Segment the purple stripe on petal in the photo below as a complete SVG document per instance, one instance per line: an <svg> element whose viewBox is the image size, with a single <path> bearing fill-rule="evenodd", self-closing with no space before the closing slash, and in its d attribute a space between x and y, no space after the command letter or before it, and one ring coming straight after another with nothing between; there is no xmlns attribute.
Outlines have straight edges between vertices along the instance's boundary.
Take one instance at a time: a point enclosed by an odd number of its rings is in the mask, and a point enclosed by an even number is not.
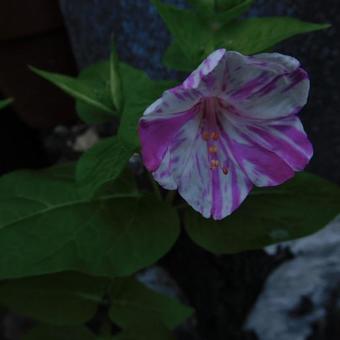
<svg viewBox="0 0 340 340"><path fill-rule="evenodd" d="M252 95L255 90L266 83L268 80L268 74L262 71L261 75L260 75L244 84L241 88L235 91L231 94L232 99L237 100L242 100L247 98L251 95Z"/></svg>
<svg viewBox="0 0 340 340"><path fill-rule="evenodd" d="M282 93L286 93L287 92L303 81L309 79L307 72L300 68L293 72L288 76L291 82L291 84L282 90Z"/></svg>
<svg viewBox="0 0 340 340"><path fill-rule="evenodd" d="M286 75L279 75L273 79L259 90L258 91L254 93L254 96L262 97L268 95L275 90L276 90L277 86L277 82L283 77Z"/></svg>
<svg viewBox="0 0 340 340"><path fill-rule="evenodd" d="M149 171L154 171L158 168L169 145L173 138L181 127L196 115L196 110L190 110L174 117L161 119L160 118L152 119L147 119L147 116L140 120L139 129L138 131L142 146L142 154L144 163Z"/></svg>
<svg viewBox="0 0 340 340"><path fill-rule="evenodd" d="M264 186L273 186L278 185L293 177L294 171L282 160L274 153L265 149L259 145L255 144L244 134L238 131L237 133L250 144L242 144L231 139L224 133L223 137L227 140L232 150L232 152L241 168L247 175L252 182L257 186L263 187Z"/></svg>
<svg viewBox="0 0 340 340"><path fill-rule="evenodd" d="M266 129L268 130L261 129L257 127L248 127L249 130L255 133L254 137L260 139L259 143L261 143L261 139L266 143L266 145L262 144L280 157L288 163L295 171L299 171L303 170L310 160L313 153L313 148L305 133L297 129L293 124L295 124L298 118L292 118L292 125L274 125Z"/></svg>
<svg viewBox="0 0 340 340"><path fill-rule="evenodd" d="M214 219L218 220L222 218L222 197L221 190L220 175L219 170L221 169L214 169L216 170L211 170L212 172L212 200L211 215L212 215Z"/></svg>

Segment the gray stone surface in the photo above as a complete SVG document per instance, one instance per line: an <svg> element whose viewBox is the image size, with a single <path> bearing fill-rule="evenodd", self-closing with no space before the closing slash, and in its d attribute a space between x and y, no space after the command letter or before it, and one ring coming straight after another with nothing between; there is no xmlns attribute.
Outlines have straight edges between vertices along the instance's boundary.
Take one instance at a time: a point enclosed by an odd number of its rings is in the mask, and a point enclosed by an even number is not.
<svg viewBox="0 0 340 340"><path fill-rule="evenodd" d="M340 284L340 215L324 229L314 235L298 240L290 242L290 249L296 258L282 265L270 275L250 315L246 325L247 329L255 331L260 340L305 340L313 333L313 325L319 321L324 320L327 313L327 306L333 292Z"/></svg>

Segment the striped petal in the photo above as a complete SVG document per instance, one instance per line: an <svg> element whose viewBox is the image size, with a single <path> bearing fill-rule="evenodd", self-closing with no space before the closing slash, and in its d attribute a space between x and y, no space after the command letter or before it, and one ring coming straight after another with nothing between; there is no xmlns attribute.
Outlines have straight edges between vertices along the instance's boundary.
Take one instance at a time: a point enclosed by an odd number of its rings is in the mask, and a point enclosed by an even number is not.
<svg viewBox="0 0 340 340"><path fill-rule="evenodd" d="M294 171L300 171L304 169L309 162L313 155L313 148L306 134L299 118L295 116L290 116L279 120L268 122L266 125L266 122L253 124L248 122L246 126L247 135L259 145L264 148L274 153L287 163Z"/></svg>
<svg viewBox="0 0 340 340"><path fill-rule="evenodd" d="M183 87L187 89L194 89L198 91L203 96L209 97L210 96L215 96L226 88L226 70L227 72L226 63L227 53L225 49L219 49L214 52L207 57L200 65L196 70L192 72L189 76L183 83Z"/></svg>
<svg viewBox="0 0 340 340"><path fill-rule="evenodd" d="M164 92L161 98L160 98L147 108L142 118L140 119L138 131L141 142L143 159L145 165L149 171L153 171L158 168L172 139L180 127L197 114L196 105L201 98L199 92L193 89L184 89L181 85Z"/></svg>
<svg viewBox="0 0 340 340"><path fill-rule="evenodd" d="M216 142L220 152L220 157L221 167L215 170L210 169L210 159L206 141L202 137L201 125L202 119L201 113L185 124L171 142L160 166L153 174L156 181L165 188L171 190L178 189L180 194L194 209L198 211L206 218L212 217L217 220L222 219L237 209L252 188L252 183L238 165L229 156L227 149L223 144L222 140ZM222 171L222 166L229 170L227 174Z"/></svg>
<svg viewBox="0 0 340 340"><path fill-rule="evenodd" d="M153 171L157 169L162 161L169 145L180 128L189 120L197 114L194 109L175 115L174 115L169 118L165 118L143 119L139 125L139 136L141 141L143 160L146 167L149 171Z"/></svg>
<svg viewBox="0 0 340 340"><path fill-rule="evenodd" d="M226 60L227 88L220 96L234 108L234 112L242 116L260 119L274 119L287 116L298 113L307 102L309 89L309 81L307 73L300 67L300 63L295 59L291 57L276 53L270 54L265 53L250 57L242 55L236 52L227 52Z"/></svg>
<svg viewBox="0 0 340 340"><path fill-rule="evenodd" d="M276 120L264 120L260 122L256 120L245 119L228 114L222 110L220 114L220 120L223 132L222 133L225 140L229 144L233 154L239 165L253 183L258 187L279 185L294 176L294 171L299 171L303 170L310 160L313 154L313 148L305 133L300 120L295 116L291 116Z"/></svg>

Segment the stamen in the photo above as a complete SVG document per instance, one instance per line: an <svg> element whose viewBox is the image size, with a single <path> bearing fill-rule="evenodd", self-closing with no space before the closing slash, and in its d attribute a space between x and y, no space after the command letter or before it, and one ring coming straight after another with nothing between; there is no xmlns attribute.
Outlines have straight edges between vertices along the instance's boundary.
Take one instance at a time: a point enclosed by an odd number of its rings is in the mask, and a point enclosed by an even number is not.
<svg viewBox="0 0 340 340"><path fill-rule="evenodd" d="M213 145L208 148L209 153L217 153L218 149L217 150L217 146Z"/></svg>
<svg viewBox="0 0 340 340"><path fill-rule="evenodd" d="M210 137L214 140L218 140L220 136L218 132L212 132Z"/></svg>
<svg viewBox="0 0 340 340"><path fill-rule="evenodd" d="M204 131L202 134L202 138L206 141L208 141L210 138L210 133L208 131Z"/></svg>
<svg viewBox="0 0 340 340"><path fill-rule="evenodd" d="M210 165L210 169L215 170L217 169L219 165L219 161L217 160L211 160Z"/></svg>
<svg viewBox="0 0 340 340"><path fill-rule="evenodd" d="M229 172L228 168L225 166L222 168L224 175L227 175Z"/></svg>

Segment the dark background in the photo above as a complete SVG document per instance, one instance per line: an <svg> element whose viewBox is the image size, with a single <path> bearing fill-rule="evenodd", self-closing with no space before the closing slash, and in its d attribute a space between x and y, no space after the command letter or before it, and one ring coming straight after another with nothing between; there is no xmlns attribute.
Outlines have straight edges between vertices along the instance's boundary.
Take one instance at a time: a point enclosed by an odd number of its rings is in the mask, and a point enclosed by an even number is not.
<svg viewBox="0 0 340 340"><path fill-rule="evenodd" d="M162 67L160 58L169 42L169 36L156 11L147 0L60 0L60 4L55 0L13 0L0 2L0 98L15 97L14 105L0 112L0 172L4 173L21 168L38 168L52 164L65 152L66 142L48 143L56 125L65 125L71 128L77 121L73 101L56 88L32 74L28 69L28 64L52 71L75 75L83 67L108 56L112 35L116 38L121 59L147 71L152 78L175 78L177 74ZM267 275L277 264L286 258L285 253L270 257L261 251L229 256L215 257L193 245L184 234L172 251L162 262L184 291L189 301L197 309L198 335L183 334L183 339L253 339L241 332L241 326ZM340 174L339 51L340 6L338 0L257 0L249 15L291 15L307 21L332 23L332 29L296 37L278 46L276 50L299 58L310 75L312 84L310 101L301 115L305 127L315 147L315 155L308 170L340 184ZM178 0L169 2L184 5L184 1Z"/></svg>

